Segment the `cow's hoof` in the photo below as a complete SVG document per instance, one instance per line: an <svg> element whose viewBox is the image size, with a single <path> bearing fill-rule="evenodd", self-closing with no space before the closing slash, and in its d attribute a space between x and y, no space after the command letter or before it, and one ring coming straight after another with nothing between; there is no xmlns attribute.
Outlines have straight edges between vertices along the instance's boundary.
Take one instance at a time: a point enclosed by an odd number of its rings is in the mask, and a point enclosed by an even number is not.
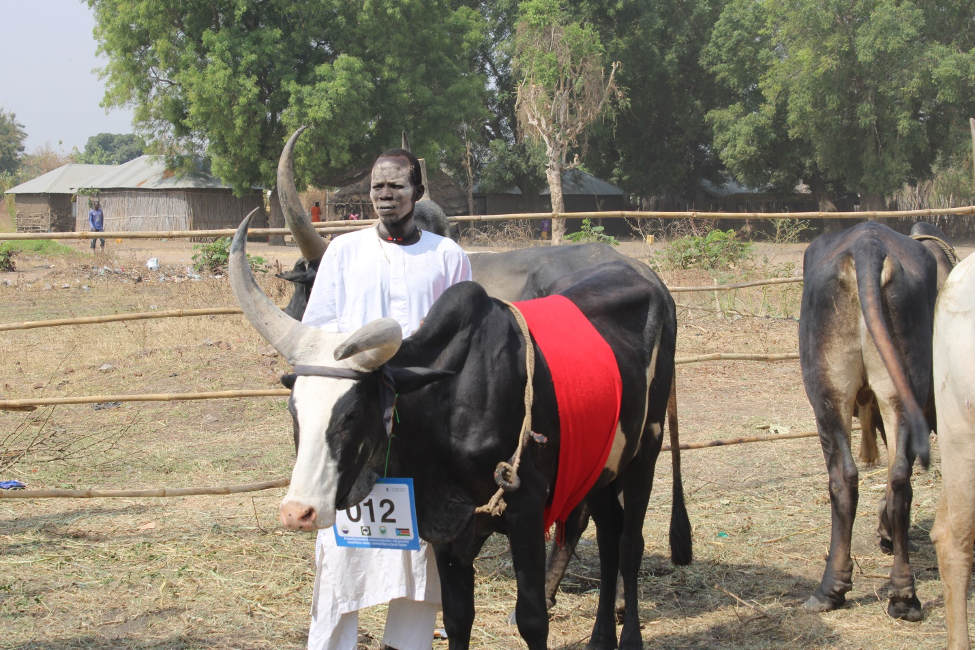
<svg viewBox="0 0 977 650"><path fill-rule="evenodd" d="M912 622L917 622L922 621L924 617L920 602L914 594L911 598L896 600L890 599L887 610L889 616L895 619L900 619Z"/></svg>
<svg viewBox="0 0 977 650"><path fill-rule="evenodd" d="M810 611L821 612L831 611L839 608L843 606L845 601L843 597L836 599L825 598L815 592L804 604L804 608Z"/></svg>
<svg viewBox="0 0 977 650"><path fill-rule="evenodd" d="M893 551L893 544L891 539L883 538L879 538L879 547L882 553L886 555L892 555Z"/></svg>

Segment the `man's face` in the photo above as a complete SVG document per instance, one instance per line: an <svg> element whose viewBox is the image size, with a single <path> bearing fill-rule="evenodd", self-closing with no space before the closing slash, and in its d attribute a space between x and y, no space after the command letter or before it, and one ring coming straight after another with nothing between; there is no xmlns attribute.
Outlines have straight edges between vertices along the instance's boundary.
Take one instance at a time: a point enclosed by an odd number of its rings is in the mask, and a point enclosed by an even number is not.
<svg viewBox="0 0 977 650"><path fill-rule="evenodd" d="M402 219L413 210L415 202L419 199L418 188L413 185L410 179L410 170L409 163L406 159L398 157L379 158L372 169L370 197L378 217L385 223L394 223Z"/></svg>

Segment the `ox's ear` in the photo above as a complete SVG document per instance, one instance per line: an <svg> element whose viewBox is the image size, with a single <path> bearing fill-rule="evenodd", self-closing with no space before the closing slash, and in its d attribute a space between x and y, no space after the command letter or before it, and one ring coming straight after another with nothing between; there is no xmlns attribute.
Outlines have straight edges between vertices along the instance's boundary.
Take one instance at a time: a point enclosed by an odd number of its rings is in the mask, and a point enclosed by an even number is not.
<svg viewBox="0 0 977 650"><path fill-rule="evenodd" d="M295 373L291 373L280 376L280 380L281 384L287 389L292 390L294 386L297 376Z"/></svg>
<svg viewBox="0 0 977 650"><path fill-rule="evenodd" d="M397 393L404 394L415 391L428 385L454 375L454 371L442 370L435 370L427 368L417 367L409 367L405 368L392 369L392 373L394 380Z"/></svg>

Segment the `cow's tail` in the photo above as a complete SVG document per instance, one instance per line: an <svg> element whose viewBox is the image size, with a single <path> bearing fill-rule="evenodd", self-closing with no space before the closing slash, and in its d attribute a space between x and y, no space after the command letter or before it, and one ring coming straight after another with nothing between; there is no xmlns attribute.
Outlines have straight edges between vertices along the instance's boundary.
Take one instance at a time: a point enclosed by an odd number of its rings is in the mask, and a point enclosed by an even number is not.
<svg viewBox="0 0 977 650"><path fill-rule="evenodd" d="M905 413L910 434L909 447L912 453L918 457L923 467L929 468L929 427L923 412L913 394L904 368L886 325L881 299L881 281L886 254L881 246L859 246L854 257L858 294L866 326L892 381ZM897 444L896 432L892 432L887 444Z"/></svg>
<svg viewBox="0 0 977 650"><path fill-rule="evenodd" d="M689 565L692 560L692 531L685 504L681 473L678 425L676 398L676 376L673 367L673 374L667 408L667 414L672 462L673 486L673 497L669 536L672 562L677 565Z"/></svg>

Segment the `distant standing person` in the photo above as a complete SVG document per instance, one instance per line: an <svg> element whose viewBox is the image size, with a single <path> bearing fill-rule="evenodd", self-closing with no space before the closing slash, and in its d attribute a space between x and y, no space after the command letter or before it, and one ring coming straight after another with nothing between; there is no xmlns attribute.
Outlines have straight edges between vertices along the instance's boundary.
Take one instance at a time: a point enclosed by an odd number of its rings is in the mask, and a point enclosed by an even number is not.
<svg viewBox="0 0 977 650"><path fill-rule="evenodd" d="M91 232L104 232L104 217L103 212L100 207L100 202L96 201L93 208L89 211L88 220ZM105 244L105 238L100 238L101 250L104 250ZM94 237L91 241L91 247L94 252L95 249L96 240Z"/></svg>
<svg viewBox="0 0 977 650"><path fill-rule="evenodd" d="M540 220L540 231L541 239L548 239L549 232L550 226L550 220L545 218Z"/></svg>
<svg viewBox="0 0 977 650"><path fill-rule="evenodd" d="M311 222L321 222L321 210L319 202L315 202L311 210Z"/></svg>

